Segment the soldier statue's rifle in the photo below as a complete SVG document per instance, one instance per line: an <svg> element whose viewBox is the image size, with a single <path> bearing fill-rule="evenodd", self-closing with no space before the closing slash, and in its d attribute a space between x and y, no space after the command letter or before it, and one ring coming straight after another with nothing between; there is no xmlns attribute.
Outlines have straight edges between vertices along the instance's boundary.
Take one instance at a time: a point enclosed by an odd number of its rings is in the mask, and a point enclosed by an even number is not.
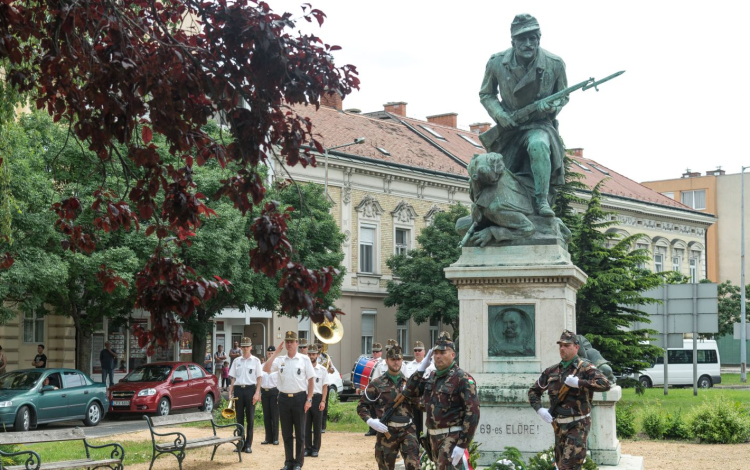
<svg viewBox="0 0 750 470"><path fill-rule="evenodd" d="M462 240L458 245L459 249L465 246L474 234L476 230L477 225L477 221L473 221L472 224L468 230L466 234Z"/></svg>
<svg viewBox="0 0 750 470"><path fill-rule="evenodd" d="M563 402L571 388L563 382L563 386L561 387L556 399L550 397L550 413L552 413L559 403ZM583 364L583 360L576 356L579 362L577 366L571 375L575 376L578 371Z"/></svg>
<svg viewBox="0 0 750 470"><path fill-rule="evenodd" d="M608 81L617 77L626 72L623 70L610 75L600 80L596 81L593 77L546 97L541 99L510 113L510 117L518 124L525 122L531 115L537 111L540 103L545 103L552 106L554 101L561 99L580 89L584 91L591 88L595 88L598 92L598 85ZM479 138L485 148L489 150L492 143L496 141L506 130L497 124L485 132L480 134Z"/></svg>

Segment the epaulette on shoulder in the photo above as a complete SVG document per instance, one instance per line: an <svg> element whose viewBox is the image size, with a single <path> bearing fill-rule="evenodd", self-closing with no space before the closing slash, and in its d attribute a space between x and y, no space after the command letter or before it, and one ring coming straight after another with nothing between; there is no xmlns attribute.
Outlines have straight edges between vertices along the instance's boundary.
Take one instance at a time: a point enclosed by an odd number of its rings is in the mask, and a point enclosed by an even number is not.
<svg viewBox="0 0 750 470"><path fill-rule="evenodd" d="M564 62L562 58L544 49L544 52L546 56L548 59L560 62Z"/></svg>
<svg viewBox="0 0 750 470"><path fill-rule="evenodd" d="M489 60L493 60L497 58L503 58L507 52L512 51L512 47L511 49L507 49L503 51L492 54Z"/></svg>

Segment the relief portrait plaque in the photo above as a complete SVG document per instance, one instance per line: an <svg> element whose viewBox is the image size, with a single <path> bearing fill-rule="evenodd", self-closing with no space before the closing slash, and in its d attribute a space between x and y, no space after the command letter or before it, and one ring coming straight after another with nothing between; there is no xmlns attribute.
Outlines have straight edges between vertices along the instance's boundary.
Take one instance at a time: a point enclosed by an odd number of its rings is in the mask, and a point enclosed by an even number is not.
<svg viewBox="0 0 750 470"><path fill-rule="evenodd" d="M488 357L535 357L535 305L490 305L488 311L489 344L488 349Z"/></svg>

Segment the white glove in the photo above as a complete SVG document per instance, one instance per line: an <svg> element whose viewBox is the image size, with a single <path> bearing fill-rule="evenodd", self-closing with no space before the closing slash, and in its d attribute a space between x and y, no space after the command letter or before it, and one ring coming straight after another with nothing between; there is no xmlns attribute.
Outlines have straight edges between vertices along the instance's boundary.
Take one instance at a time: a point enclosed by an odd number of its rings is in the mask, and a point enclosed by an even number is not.
<svg viewBox="0 0 750 470"><path fill-rule="evenodd" d="M427 353L425 357L418 367L418 372L425 372L425 371L430 364L433 351L431 348Z"/></svg>
<svg viewBox="0 0 750 470"><path fill-rule="evenodd" d="M565 380L565 385L575 388L579 388L579 378L573 375L569 375Z"/></svg>
<svg viewBox="0 0 750 470"><path fill-rule="evenodd" d="M537 412L542 419L547 423L550 424L553 422L553 418L551 414L549 412L547 408L540 408Z"/></svg>
<svg viewBox="0 0 750 470"><path fill-rule="evenodd" d="M377 432L382 433L386 433L388 430L387 426L380 422L378 419L371 418L367 420L367 423L371 428Z"/></svg>
<svg viewBox="0 0 750 470"><path fill-rule="evenodd" d="M458 465L464 455L465 451L465 449L457 446L453 448L452 457L452 463L454 467Z"/></svg>

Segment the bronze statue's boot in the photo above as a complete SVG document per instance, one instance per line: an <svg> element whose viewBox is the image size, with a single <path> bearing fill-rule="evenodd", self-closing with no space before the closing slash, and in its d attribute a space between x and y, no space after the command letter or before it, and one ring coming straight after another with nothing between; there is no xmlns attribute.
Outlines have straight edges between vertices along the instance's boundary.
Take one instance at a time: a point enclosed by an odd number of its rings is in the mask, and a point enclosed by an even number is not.
<svg viewBox="0 0 750 470"><path fill-rule="evenodd" d="M539 216L546 217L554 217L555 215L554 211L551 208L547 200L547 194L542 194L544 195L539 195L535 196L534 205L537 212Z"/></svg>

